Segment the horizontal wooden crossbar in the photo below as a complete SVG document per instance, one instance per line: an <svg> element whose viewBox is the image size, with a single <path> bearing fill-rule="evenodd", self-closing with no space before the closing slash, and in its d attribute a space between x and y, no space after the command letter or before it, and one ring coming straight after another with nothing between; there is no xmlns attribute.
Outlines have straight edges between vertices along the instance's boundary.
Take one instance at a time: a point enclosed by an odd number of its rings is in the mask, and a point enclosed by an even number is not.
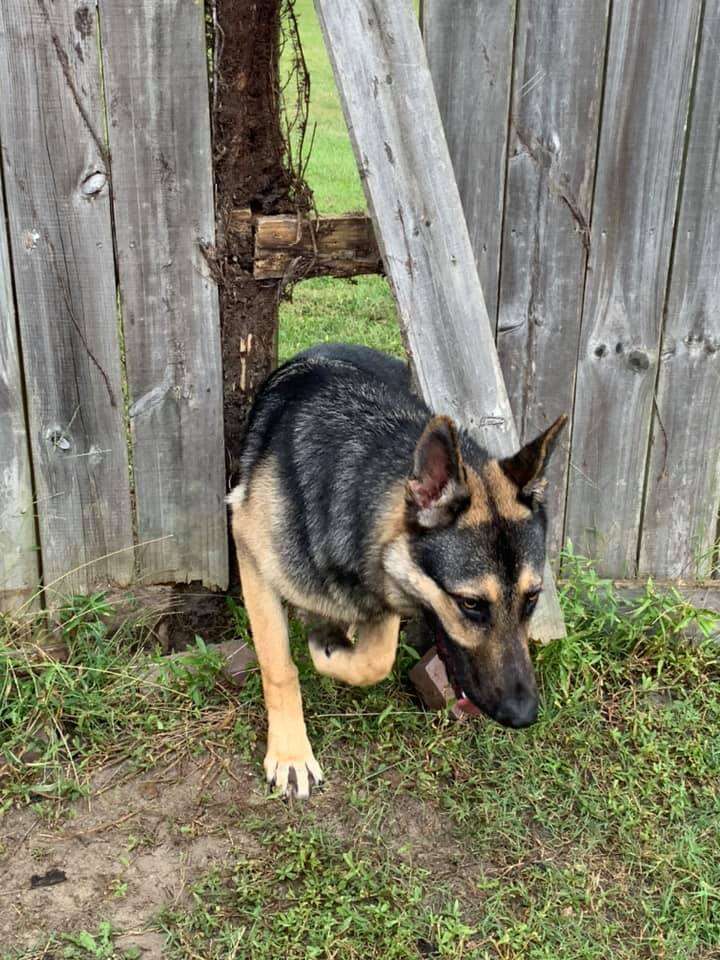
<svg viewBox="0 0 720 960"><path fill-rule="evenodd" d="M239 209L232 212L228 226L228 234L246 238L250 232L254 236L253 273L256 280L271 279L293 281L321 276L350 277L358 275L383 273L383 266L370 218L361 214L308 218L291 215L255 216L247 209Z"/></svg>

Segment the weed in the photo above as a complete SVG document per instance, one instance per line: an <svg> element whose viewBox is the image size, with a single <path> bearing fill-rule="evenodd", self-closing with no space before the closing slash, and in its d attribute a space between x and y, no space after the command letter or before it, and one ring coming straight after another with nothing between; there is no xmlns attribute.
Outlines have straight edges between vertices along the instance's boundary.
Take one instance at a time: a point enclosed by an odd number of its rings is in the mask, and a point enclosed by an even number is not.
<svg viewBox="0 0 720 960"><path fill-rule="evenodd" d="M133 949L122 951L116 948L114 943L115 935L110 923L101 923L95 933L82 930L76 933L50 937L41 947L31 951L2 954L2 960L42 960L60 955L66 960L138 960L140 953Z"/></svg>
<svg viewBox="0 0 720 960"><path fill-rule="evenodd" d="M59 628L68 651L64 663L43 654L42 649L18 646L10 628L0 634L0 813L13 803L44 799L55 801L82 795L92 770L109 761L128 760L137 767L153 764L165 748L177 749L187 736L187 724L192 720L195 737L227 714L228 694L220 679L221 659L198 637L196 649L177 662L147 648L148 636L132 626L109 635L108 622L112 612L104 593L70 598L58 613Z"/></svg>
<svg viewBox="0 0 720 960"><path fill-rule="evenodd" d="M320 830L292 827L268 830L262 825L256 832L266 854L263 858L238 860L230 872L215 871L193 888L194 908L188 912L167 912L161 919L161 927L168 937L168 957L185 957L197 952L208 960L233 955L252 956L254 960L284 956L287 960L339 956L346 958L384 957L393 960L418 957L418 943L430 944L434 956L458 958L468 955L465 950L471 930L460 920L458 903L448 902L428 908L427 901L433 887L428 872L388 858L369 857Z"/></svg>

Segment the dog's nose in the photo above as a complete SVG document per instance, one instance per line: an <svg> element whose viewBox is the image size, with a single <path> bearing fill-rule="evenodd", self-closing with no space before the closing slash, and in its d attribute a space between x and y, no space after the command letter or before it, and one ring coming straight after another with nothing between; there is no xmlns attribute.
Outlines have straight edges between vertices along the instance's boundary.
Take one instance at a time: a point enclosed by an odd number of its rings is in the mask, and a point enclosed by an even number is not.
<svg viewBox="0 0 720 960"><path fill-rule="evenodd" d="M538 697L529 692L524 694L509 697L501 703L496 714L497 721L505 726L517 729L527 727L535 723L538 715Z"/></svg>

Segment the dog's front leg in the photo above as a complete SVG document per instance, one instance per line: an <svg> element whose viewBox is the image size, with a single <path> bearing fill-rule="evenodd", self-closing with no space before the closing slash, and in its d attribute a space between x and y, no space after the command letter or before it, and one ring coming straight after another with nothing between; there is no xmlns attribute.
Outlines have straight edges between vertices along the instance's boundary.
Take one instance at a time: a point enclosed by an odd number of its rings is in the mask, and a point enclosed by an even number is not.
<svg viewBox="0 0 720 960"><path fill-rule="evenodd" d="M395 614L391 614L375 622L360 624L357 631L359 637L354 645L346 642L335 644L324 642L322 638L311 635L309 639L310 652L314 665L318 672L352 685L365 686L376 683L388 676L391 671L396 655L398 642L400 618Z"/></svg>
<svg viewBox="0 0 720 960"><path fill-rule="evenodd" d="M264 764L267 780L288 796L309 797L311 783L310 776L318 784L323 781L322 771L314 756L306 731L297 669L290 656L286 614L279 595L260 575L252 559L246 556L238 556L245 607L249 615L254 644L260 666L264 695L268 716L268 745Z"/></svg>

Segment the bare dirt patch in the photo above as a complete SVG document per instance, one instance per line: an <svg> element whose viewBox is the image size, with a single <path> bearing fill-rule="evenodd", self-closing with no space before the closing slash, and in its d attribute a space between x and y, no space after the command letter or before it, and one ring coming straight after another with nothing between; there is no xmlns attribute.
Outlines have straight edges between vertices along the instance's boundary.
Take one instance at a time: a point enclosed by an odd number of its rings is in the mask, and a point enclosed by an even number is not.
<svg viewBox="0 0 720 960"><path fill-rule="evenodd" d="M4 896L0 900L0 951L30 947L51 934L93 929L100 921L109 921L123 936L116 942L125 949L135 945L145 957L161 957L162 937L148 928L153 917L163 906L183 903L193 880L233 852L251 853L257 844L243 828L243 818L270 802L255 770L230 757L226 768L202 758L164 766L127 780L121 768L108 769L95 781L93 797L70 804L60 822L53 823L30 809L16 810L6 816L0 835L0 872ZM43 876L56 869L64 872L67 880L48 886L31 887L31 876Z"/></svg>

